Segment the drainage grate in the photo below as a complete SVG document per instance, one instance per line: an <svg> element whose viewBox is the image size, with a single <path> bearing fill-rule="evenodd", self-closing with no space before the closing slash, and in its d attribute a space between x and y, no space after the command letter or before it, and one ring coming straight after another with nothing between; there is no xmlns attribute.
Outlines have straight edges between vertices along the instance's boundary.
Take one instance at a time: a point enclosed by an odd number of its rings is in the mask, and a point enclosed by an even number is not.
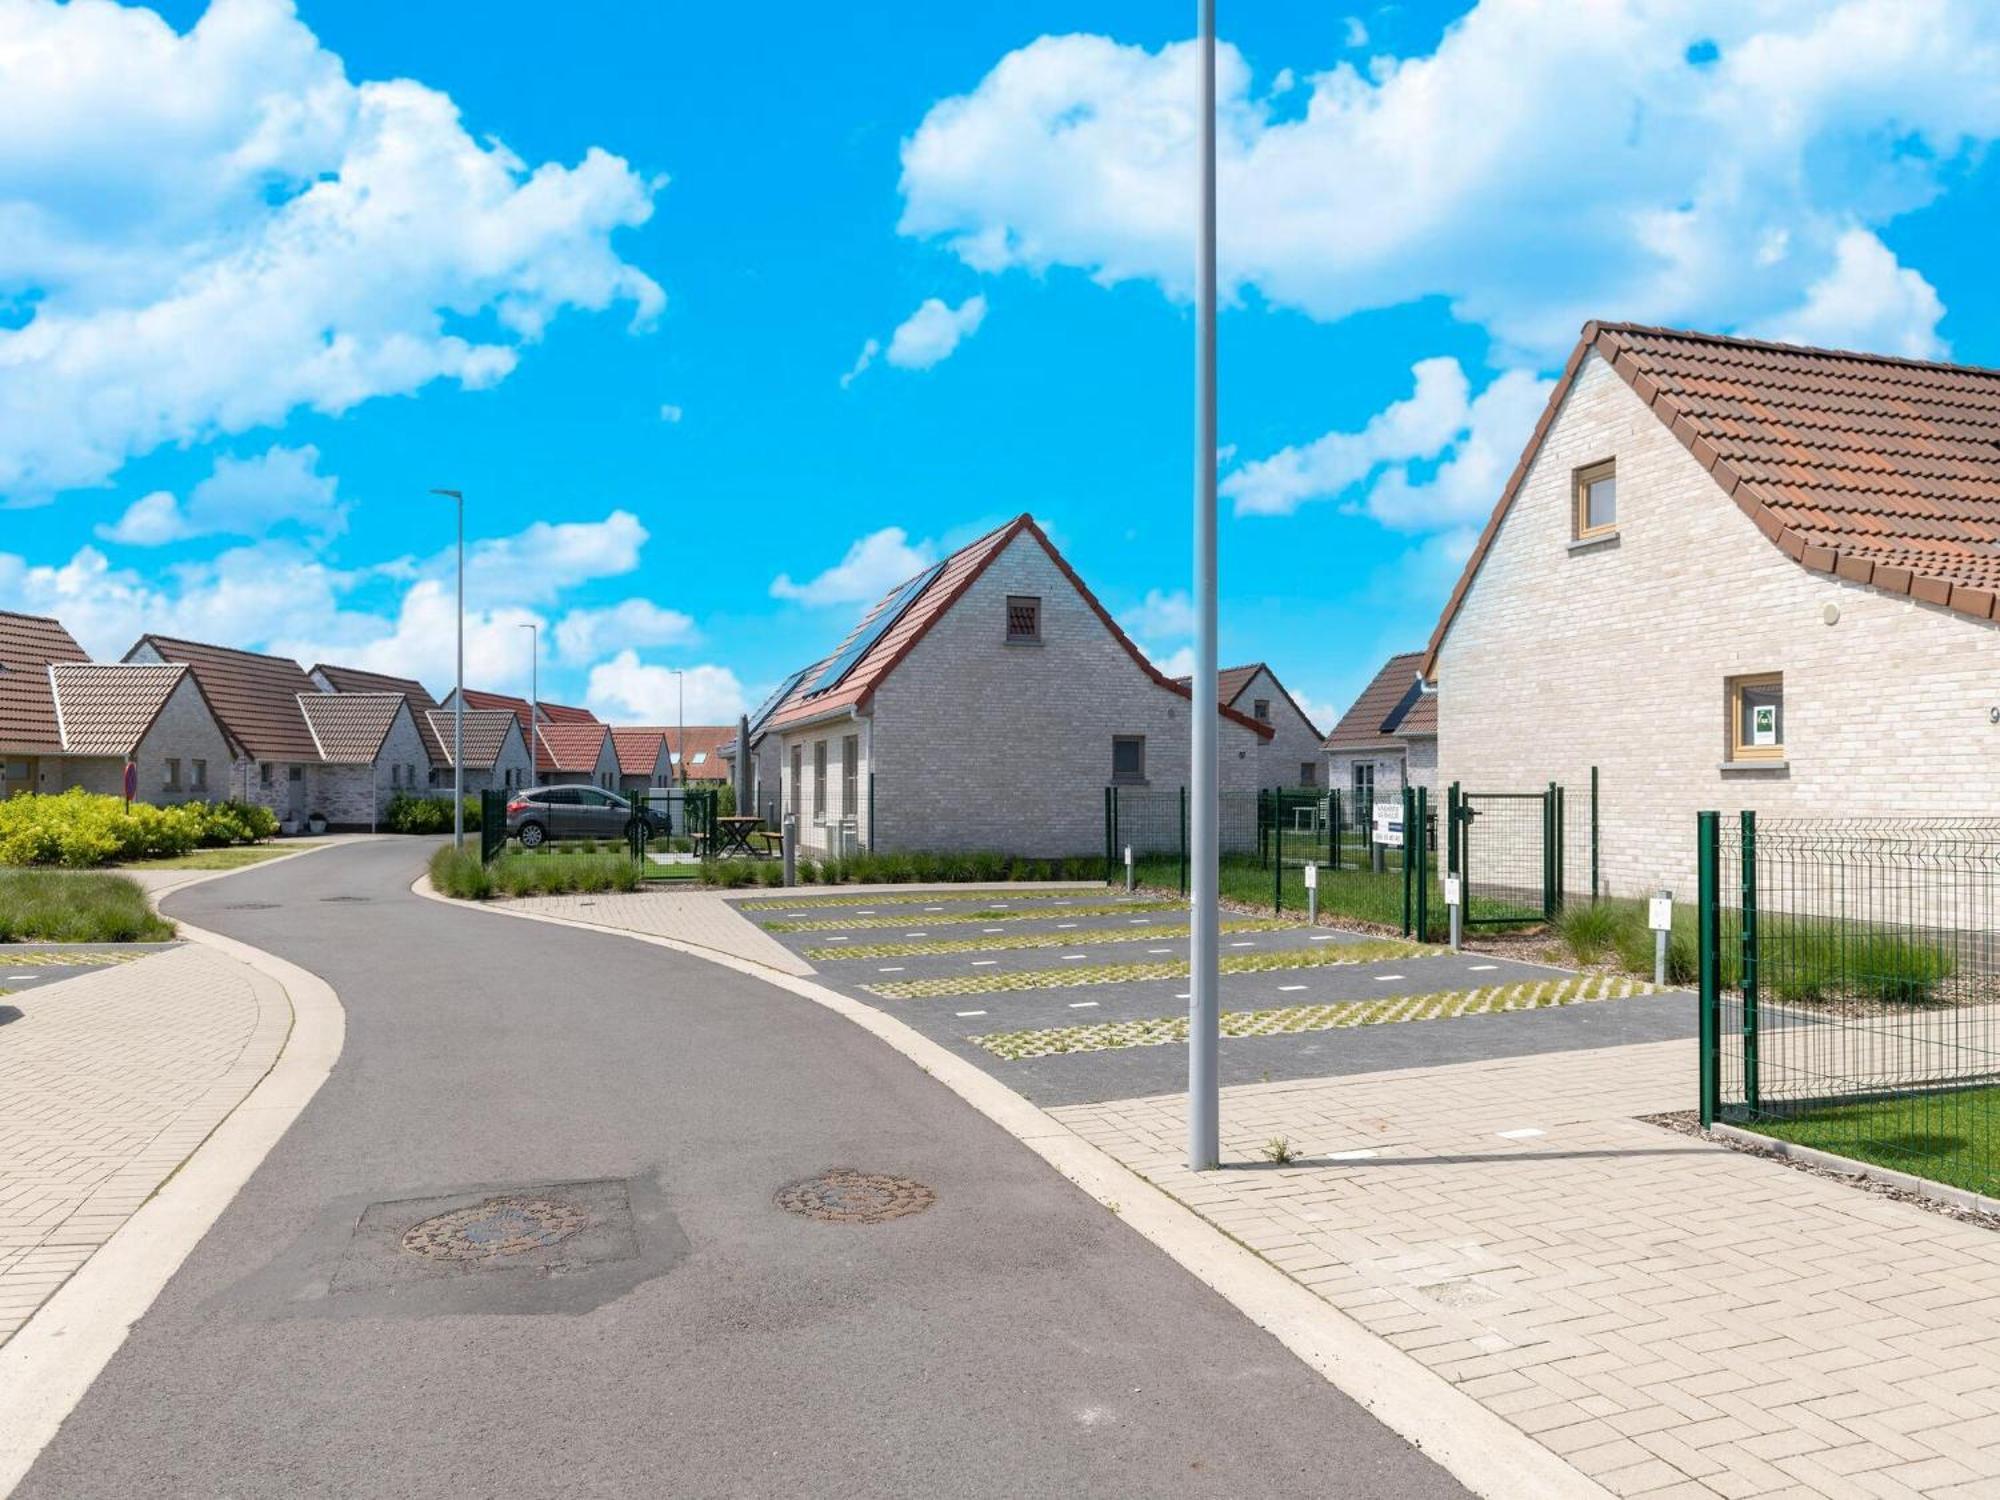
<svg viewBox="0 0 2000 1500"><path fill-rule="evenodd" d="M487 1260L547 1248L590 1226L593 1220L588 1210L575 1203L557 1199L510 1196L494 1198L419 1222L402 1234L401 1249L427 1259L449 1261Z"/></svg>
<svg viewBox="0 0 2000 1500"><path fill-rule="evenodd" d="M930 1187L908 1178L836 1168L786 1186L775 1196L777 1205L789 1212L826 1222L872 1224L922 1212L934 1204L937 1195Z"/></svg>

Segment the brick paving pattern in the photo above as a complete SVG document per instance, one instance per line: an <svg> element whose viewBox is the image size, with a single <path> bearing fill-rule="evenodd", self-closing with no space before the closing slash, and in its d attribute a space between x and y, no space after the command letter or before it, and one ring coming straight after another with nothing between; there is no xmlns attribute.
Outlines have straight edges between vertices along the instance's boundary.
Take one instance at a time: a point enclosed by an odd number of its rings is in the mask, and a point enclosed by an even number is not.
<svg viewBox="0 0 2000 1500"><path fill-rule="evenodd" d="M1055 1109L1057 1118L1178 1197L1360 1323L1487 1406L1619 1496L1975 1497L2000 1495L2000 1234L1654 1127L1634 1117L1686 1107L1694 1087L1690 1046L1664 1043L1359 1076L1242 1086L1224 1094L1225 1171L1197 1174L1185 1170L1183 1101L1168 1096ZM1281 1167L1264 1160L1265 1143L1282 1135L1299 1159Z"/></svg>
<svg viewBox="0 0 2000 1500"><path fill-rule="evenodd" d="M731 903L712 893L637 892L526 898L509 904L523 911L545 914L592 925L672 939L738 957L792 975L810 975L813 967L737 912Z"/></svg>
<svg viewBox="0 0 2000 1500"><path fill-rule="evenodd" d="M21 1014L0 1028L0 1343L11 1337L46 1299L96 1251L246 1096L273 1064L290 1030L291 1010L282 988L209 948L187 946L14 995L7 1002Z"/></svg>

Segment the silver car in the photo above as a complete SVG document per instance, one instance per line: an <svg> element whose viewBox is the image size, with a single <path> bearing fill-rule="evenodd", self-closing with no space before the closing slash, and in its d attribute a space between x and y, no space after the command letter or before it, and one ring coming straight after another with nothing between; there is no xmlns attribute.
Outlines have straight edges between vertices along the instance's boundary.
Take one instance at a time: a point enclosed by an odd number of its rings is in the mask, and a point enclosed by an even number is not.
<svg viewBox="0 0 2000 1500"><path fill-rule="evenodd" d="M650 837L664 831L659 819L647 809L635 809L629 801L615 793L587 785L562 785L531 788L513 795L507 806L507 834L531 850L552 839L603 839L628 837L635 819L645 822Z"/></svg>

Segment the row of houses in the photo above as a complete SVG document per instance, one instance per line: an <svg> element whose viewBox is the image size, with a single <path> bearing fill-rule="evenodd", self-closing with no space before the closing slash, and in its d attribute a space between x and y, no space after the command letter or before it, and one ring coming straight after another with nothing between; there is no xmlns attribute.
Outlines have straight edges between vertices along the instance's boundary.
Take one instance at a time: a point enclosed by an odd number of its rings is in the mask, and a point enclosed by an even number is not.
<svg viewBox="0 0 2000 1500"><path fill-rule="evenodd" d="M334 828L373 829L396 796L449 793L461 758L466 792L576 782L629 792L671 784L682 777L681 731L661 726L607 726L585 709L467 689L461 725L455 693L440 702L417 680L323 663L308 669L287 658L153 634L141 637L117 663L94 662L58 620L0 611L0 797L80 788L155 803L233 799L266 806L292 829L317 819ZM727 727L689 727L687 779L720 779L719 743Z"/></svg>

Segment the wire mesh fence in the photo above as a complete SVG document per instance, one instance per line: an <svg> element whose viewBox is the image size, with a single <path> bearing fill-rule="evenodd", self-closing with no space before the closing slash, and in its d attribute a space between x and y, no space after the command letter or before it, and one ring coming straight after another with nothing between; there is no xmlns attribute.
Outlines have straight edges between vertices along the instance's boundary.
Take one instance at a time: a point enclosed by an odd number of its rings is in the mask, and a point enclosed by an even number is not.
<svg viewBox="0 0 2000 1500"><path fill-rule="evenodd" d="M1747 811L1733 819L1702 813L1698 831L1704 1122L1722 1119L1789 1141L2000 1197L2000 821L1839 822L1759 819Z"/></svg>

